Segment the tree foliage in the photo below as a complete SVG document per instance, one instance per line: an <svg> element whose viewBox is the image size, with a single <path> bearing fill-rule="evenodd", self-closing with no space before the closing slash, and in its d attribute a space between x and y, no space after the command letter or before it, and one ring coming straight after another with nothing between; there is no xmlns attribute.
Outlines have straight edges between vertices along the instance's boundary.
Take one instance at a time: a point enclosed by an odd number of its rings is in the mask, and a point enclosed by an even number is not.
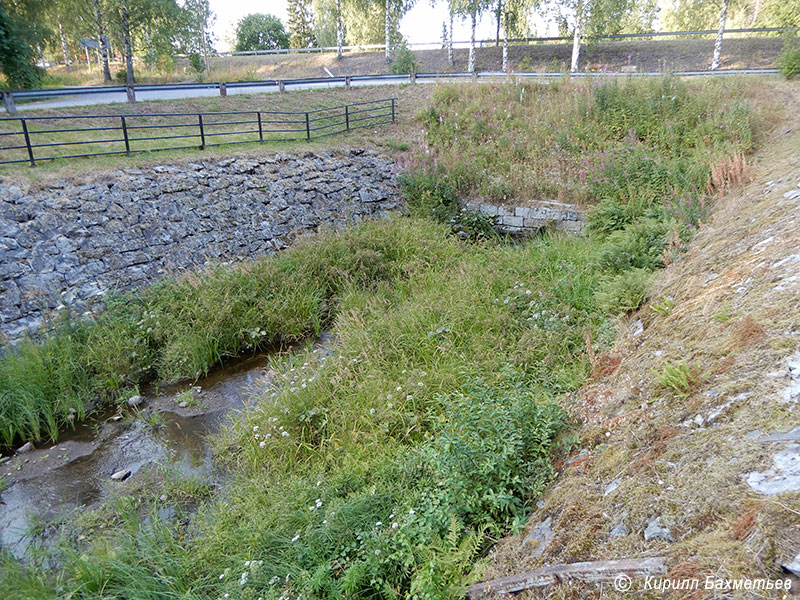
<svg viewBox="0 0 800 600"><path fill-rule="evenodd" d="M314 18L311 0L289 0L287 8L289 17L288 23L290 39L290 46L293 48L308 48L316 45L314 29Z"/></svg>
<svg viewBox="0 0 800 600"><path fill-rule="evenodd" d="M36 28L30 26L31 22L25 20L24 14L14 14L7 10L5 3L0 3L0 70L6 77L10 88L27 88L34 87L40 83L42 72L34 63L35 58L32 47L32 42L36 33Z"/></svg>
<svg viewBox="0 0 800 600"><path fill-rule="evenodd" d="M271 50L289 48L289 38L280 20L273 15L258 13L253 13L242 18L237 24L235 32L235 51L248 51Z"/></svg>

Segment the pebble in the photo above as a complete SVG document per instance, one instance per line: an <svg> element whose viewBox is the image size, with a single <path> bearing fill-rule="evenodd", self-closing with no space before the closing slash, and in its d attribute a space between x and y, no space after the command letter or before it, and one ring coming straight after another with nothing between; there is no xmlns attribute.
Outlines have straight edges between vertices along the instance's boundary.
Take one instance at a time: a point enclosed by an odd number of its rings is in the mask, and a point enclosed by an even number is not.
<svg viewBox="0 0 800 600"><path fill-rule="evenodd" d="M667 540L665 541L673 542L674 540L669 529L662 526L661 522L661 518L657 516L652 516L643 533L645 541L650 541L656 539Z"/></svg>
<svg viewBox="0 0 800 600"><path fill-rule="evenodd" d="M127 406L134 408L139 406L145 402L145 400L142 396L138 395L134 395L127 400Z"/></svg>
<svg viewBox="0 0 800 600"><path fill-rule="evenodd" d="M115 481L123 481L128 478L131 474L130 469L123 469L118 471L117 471L111 475L111 479Z"/></svg>

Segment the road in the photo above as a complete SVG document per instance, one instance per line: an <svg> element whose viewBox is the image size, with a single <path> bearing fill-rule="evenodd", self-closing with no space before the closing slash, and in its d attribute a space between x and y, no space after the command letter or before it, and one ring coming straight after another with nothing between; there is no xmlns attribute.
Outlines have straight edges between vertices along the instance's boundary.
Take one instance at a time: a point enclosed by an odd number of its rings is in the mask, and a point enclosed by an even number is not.
<svg viewBox="0 0 800 600"><path fill-rule="evenodd" d="M17 105L17 111L74 107L127 102L126 92L102 92L82 95L64 96L46 100L39 100ZM170 100L186 98L209 97L219 97L219 90L215 88L193 89L137 90L136 101ZM273 84L259 86L235 87L227 87L227 95L242 94L269 93L278 92L278 87ZM286 85L286 90L302 90L341 87L345 85L340 81L333 81L329 83L307 83ZM354 81L350 84L354 87L370 85L396 85L399 81L377 79L365 81Z"/></svg>

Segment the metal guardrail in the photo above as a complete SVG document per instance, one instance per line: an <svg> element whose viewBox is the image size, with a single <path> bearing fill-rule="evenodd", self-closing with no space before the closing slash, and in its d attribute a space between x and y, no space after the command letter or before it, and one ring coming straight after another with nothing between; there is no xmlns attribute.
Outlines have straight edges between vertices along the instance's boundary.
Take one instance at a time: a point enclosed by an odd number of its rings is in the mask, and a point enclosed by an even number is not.
<svg viewBox="0 0 800 600"><path fill-rule="evenodd" d="M400 83L419 81L458 79L480 79L512 76L520 78L560 78L564 74L560 72L479 72L473 73L459 72L452 73L382 74L276 80L264 80L233 82L220 82L123 86L90 86L1 92L7 111L16 115L15 99L32 100L105 93L127 93L129 101L135 98L135 94L141 92L190 90L218 90L221 96L227 95L227 90L239 88L271 88L282 91L288 88L300 86L340 84L349 88L352 83L376 83L394 81ZM774 74L777 69L725 69L727 70L673 72L674 76L735 75ZM664 76L662 72L625 72L621 73L599 72L580 72L569 74L573 78L607 76L624 76L628 77L655 76Z"/></svg>
<svg viewBox="0 0 800 600"><path fill-rule="evenodd" d="M167 113L14 117L0 118L0 128L8 122L20 127L11 131L0 131L0 164L28 163L35 168L37 161L110 155L116 155L179 149L203 149L213 146L251 142L286 141L306 141L363 128L396 122L396 97L305 111L239 111L196 113ZM102 147L104 151L69 153L72 147L87 148ZM214 141L226 136L236 136L230 141ZM180 145L168 145L170 140L182 140ZM35 151L47 148L48 155L42 155ZM199 143L186 145L183 141L193 139Z"/></svg>

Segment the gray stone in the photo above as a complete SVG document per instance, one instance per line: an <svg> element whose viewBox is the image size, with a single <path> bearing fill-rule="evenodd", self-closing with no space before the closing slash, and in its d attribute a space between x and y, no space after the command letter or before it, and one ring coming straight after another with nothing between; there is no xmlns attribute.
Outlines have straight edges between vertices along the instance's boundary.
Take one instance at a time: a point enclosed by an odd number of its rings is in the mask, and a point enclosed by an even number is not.
<svg viewBox="0 0 800 600"><path fill-rule="evenodd" d="M790 444L786 449L777 453L773 457L773 468L764 472L752 472L747 475L746 482L753 490L766 495L773 495L787 492L800 491L800 444Z"/></svg>
<svg viewBox="0 0 800 600"><path fill-rule="evenodd" d="M141 405L145 402L145 398L139 395L134 395L127 400L127 405L133 408L137 407Z"/></svg>
<svg viewBox="0 0 800 600"><path fill-rule="evenodd" d="M604 490L603 497L607 496L615 491L619 486L621 482L620 478L615 479L606 486Z"/></svg>
<svg viewBox="0 0 800 600"><path fill-rule="evenodd" d="M775 442L796 441L800 441L800 426L792 430L784 433L775 433L757 438L757 441L762 442Z"/></svg>
<svg viewBox="0 0 800 600"><path fill-rule="evenodd" d="M609 539L615 539L621 537L627 536L629 532L627 527L621 519L609 532Z"/></svg>
<svg viewBox="0 0 800 600"><path fill-rule="evenodd" d="M782 569L790 573L796 577L800 577L800 554L798 554L791 563L786 563L781 565Z"/></svg>
<svg viewBox="0 0 800 600"><path fill-rule="evenodd" d="M531 554L534 559L540 557L553 540L554 534L552 527L552 517L548 518L537 524L523 540L523 545L536 545Z"/></svg>
<svg viewBox="0 0 800 600"><path fill-rule="evenodd" d="M113 473L110 478L115 481L123 481L128 478L131 474L131 469L122 469Z"/></svg>
<svg viewBox="0 0 800 600"><path fill-rule="evenodd" d="M185 401L183 401L178 404L178 408L186 408L188 407L188 403Z"/></svg>
<svg viewBox="0 0 800 600"><path fill-rule="evenodd" d="M27 442L24 444L16 450L16 454L21 454L29 452L33 450L34 448L33 444L31 442Z"/></svg>
<svg viewBox="0 0 800 600"><path fill-rule="evenodd" d="M649 541L657 539L665 540L671 542L675 541L674 540L669 529L662 526L660 516L652 516L643 533L645 541Z"/></svg>

